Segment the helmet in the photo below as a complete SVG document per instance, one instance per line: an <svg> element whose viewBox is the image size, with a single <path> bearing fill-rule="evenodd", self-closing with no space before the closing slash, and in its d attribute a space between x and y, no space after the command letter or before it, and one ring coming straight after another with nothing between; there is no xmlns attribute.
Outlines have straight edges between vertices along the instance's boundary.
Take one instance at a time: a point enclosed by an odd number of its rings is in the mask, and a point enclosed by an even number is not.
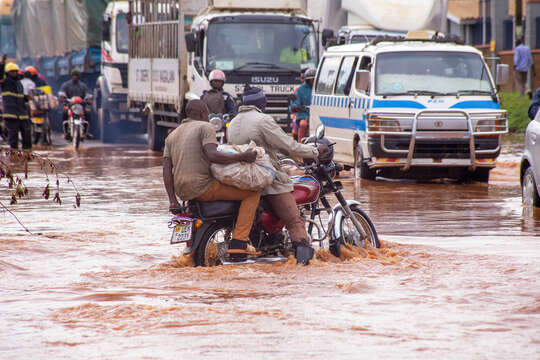
<svg viewBox="0 0 540 360"><path fill-rule="evenodd" d="M25 68L25 71L31 72L30 73L32 76L37 75L38 75L38 70L33 66L29 66Z"/></svg>
<svg viewBox="0 0 540 360"><path fill-rule="evenodd" d="M212 71L211 71L209 75L209 81L217 80L225 82L226 81L226 77L223 71L219 70L220 69L216 69Z"/></svg>
<svg viewBox="0 0 540 360"><path fill-rule="evenodd" d="M10 62L5 65L5 70L6 72L15 71L19 71L19 66L18 68L17 64Z"/></svg>
<svg viewBox="0 0 540 360"><path fill-rule="evenodd" d="M316 75L316 69L312 68L310 68L306 70L304 74L304 79L306 80L310 79L314 79Z"/></svg>
<svg viewBox="0 0 540 360"><path fill-rule="evenodd" d="M332 146L332 142L327 138L323 138L317 140L315 136L312 136L305 140L306 145L307 144L312 143L320 144L324 144L328 145L328 151L327 151L323 154L319 155L318 160L323 164L327 164L331 162L332 162L334 155L334 146ZM304 159L304 163L309 163L313 160L309 159Z"/></svg>

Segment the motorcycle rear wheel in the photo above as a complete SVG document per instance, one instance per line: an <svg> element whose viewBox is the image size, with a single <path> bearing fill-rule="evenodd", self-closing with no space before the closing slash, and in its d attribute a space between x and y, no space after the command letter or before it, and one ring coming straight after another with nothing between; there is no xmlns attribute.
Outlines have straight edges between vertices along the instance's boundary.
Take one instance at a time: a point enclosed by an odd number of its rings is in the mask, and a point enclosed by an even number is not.
<svg viewBox="0 0 540 360"><path fill-rule="evenodd" d="M196 266L217 266L222 264L225 260L229 242L231 241L232 227L229 225L220 224L216 223L209 227L204 234L203 238L196 251L195 258L195 262Z"/></svg>

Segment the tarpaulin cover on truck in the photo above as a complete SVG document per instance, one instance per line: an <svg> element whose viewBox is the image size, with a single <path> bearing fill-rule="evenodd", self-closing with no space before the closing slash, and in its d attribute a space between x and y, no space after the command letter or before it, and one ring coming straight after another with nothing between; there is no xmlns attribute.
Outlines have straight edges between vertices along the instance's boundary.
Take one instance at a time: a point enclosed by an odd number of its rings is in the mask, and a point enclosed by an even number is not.
<svg viewBox="0 0 540 360"><path fill-rule="evenodd" d="M106 7L107 0L17 0L14 4L11 13L12 20L15 27L15 33L19 57L42 57L61 56L67 53L93 47L100 47L102 15Z"/></svg>

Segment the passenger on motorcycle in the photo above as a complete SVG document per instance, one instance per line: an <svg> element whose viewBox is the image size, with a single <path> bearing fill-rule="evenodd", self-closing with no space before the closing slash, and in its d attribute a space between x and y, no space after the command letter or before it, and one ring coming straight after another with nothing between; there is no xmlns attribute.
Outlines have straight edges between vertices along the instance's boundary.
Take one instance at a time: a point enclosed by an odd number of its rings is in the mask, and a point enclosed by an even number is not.
<svg viewBox="0 0 540 360"><path fill-rule="evenodd" d="M312 68L307 70L304 75L304 83L300 86L296 92L296 100L293 101L290 106L290 110L292 113L296 113L296 119L298 126L298 142L309 135L309 110L308 108L311 104L311 96L313 83L316 73L315 69Z"/></svg>
<svg viewBox="0 0 540 360"><path fill-rule="evenodd" d="M71 71L71 80L67 81L62 85L59 94L59 98L61 93L63 93L67 99L71 99L72 97L79 96L84 100L89 92L88 87L84 83L80 81L80 71L75 69ZM69 134L68 127L67 119L68 121L68 110L64 107L63 116L63 124L64 138L69 141L71 140ZM89 106L85 106L85 120L89 124L85 126L90 126L91 116L91 110ZM87 138L93 138L85 128L84 130L87 135ZM60 99L63 101L64 99Z"/></svg>
<svg viewBox="0 0 540 360"><path fill-rule="evenodd" d="M324 145L315 146L311 144L302 144L297 142L285 133L272 117L263 113L266 106L266 97L262 89L245 86L242 100L242 104L239 108L239 113L231 122L227 131L229 142L236 145L247 144L253 141L259 146L265 149L266 153L270 156L272 163L276 170L275 182L263 190L262 194L272 207L274 212L285 224L295 248L300 246L311 247L310 240L307 234L304 221L299 212L294 196L292 195L293 185L288 175L282 168L279 162L278 153L292 157L317 158L319 154L327 151L328 147Z"/></svg>
<svg viewBox="0 0 540 360"><path fill-rule="evenodd" d="M18 149L19 132L22 137L22 149L27 150L32 148L31 135L31 127L27 108L28 97L24 93L24 88L19 78L19 67L14 63L5 63L7 56L4 54L0 63L0 82L2 89L1 93L3 105L3 117L8 135L8 139L11 149Z"/></svg>
<svg viewBox="0 0 540 360"><path fill-rule="evenodd" d="M237 113L235 104L231 95L223 90L223 86L226 80L226 77L223 71L216 69L209 73L209 79L212 89L203 91L201 98L204 101L208 108L210 113L219 114L228 114L232 119Z"/></svg>
<svg viewBox="0 0 540 360"><path fill-rule="evenodd" d="M37 69L33 66L29 66L25 68L25 72L29 72L30 74L30 78L34 83L37 88L44 87L48 86L47 82L41 77L40 76Z"/></svg>
<svg viewBox="0 0 540 360"><path fill-rule="evenodd" d="M216 129L208 121L209 110L202 100L190 100L186 107L187 118L183 120L182 124L169 134L165 142L163 168L164 183L169 199L171 211L180 206L177 196L183 201L194 200L205 202L211 202L219 200L237 200L241 201L239 212L228 251L233 261L242 261L251 254L247 247L249 235L260 198L260 191L249 191L222 184L212 177L210 163L228 164L238 162L254 162L256 158L256 153L250 150L239 154L231 154L217 151Z"/></svg>

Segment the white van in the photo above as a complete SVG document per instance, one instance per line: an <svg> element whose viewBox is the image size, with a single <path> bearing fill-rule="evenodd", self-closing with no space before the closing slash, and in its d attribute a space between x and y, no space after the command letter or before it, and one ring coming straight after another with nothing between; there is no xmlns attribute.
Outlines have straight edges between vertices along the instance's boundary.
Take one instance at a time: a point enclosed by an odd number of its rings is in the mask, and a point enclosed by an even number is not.
<svg viewBox="0 0 540 360"><path fill-rule="evenodd" d="M356 174L365 179L373 179L377 176L397 177L473 179L486 182L500 152L502 134L507 133L507 112L501 109L495 84L480 52L473 47L442 39L432 40L394 39L377 39L369 44L354 44L331 47L325 53L319 64L312 94L310 129L314 131L320 123L325 124L327 137L335 143L336 160L355 165ZM497 66L499 85L508 80L508 65Z"/></svg>

